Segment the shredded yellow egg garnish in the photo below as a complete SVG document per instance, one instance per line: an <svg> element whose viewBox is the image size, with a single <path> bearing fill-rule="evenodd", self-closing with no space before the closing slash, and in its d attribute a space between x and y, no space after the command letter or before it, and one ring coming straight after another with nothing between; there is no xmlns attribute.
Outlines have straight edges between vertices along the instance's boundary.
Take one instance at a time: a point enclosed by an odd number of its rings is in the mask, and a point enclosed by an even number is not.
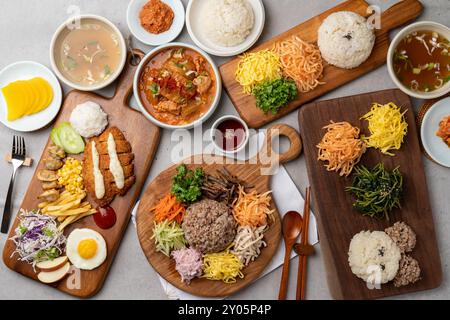
<svg viewBox="0 0 450 320"><path fill-rule="evenodd" d="M373 103L371 110L360 119L368 120L368 128L371 135L367 137L362 137L369 147L377 148L384 154L393 156L395 155L388 150L396 150L400 149L402 143L407 133L407 129L408 125L404 116L406 110L402 113L400 108L392 102L383 105L377 103Z"/></svg>
<svg viewBox="0 0 450 320"><path fill-rule="evenodd" d="M279 57L271 50L264 50L256 52L243 54L240 58L235 75L237 82L242 86L245 93L250 94L255 86L256 85L266 81L277 79L281 77L281 65Z"/></svg>
<svg viewBox="0 0 450 320"><path fill-rule="evenodd" d="M217 253L208 253L203 256L203 271L204 273L202 277L206 278L210 280L220 280L226 283L235 283L237 277L241 278L245 277L241 270L244 266L237 256L229 252L229 247L224 251Z"/></svg>

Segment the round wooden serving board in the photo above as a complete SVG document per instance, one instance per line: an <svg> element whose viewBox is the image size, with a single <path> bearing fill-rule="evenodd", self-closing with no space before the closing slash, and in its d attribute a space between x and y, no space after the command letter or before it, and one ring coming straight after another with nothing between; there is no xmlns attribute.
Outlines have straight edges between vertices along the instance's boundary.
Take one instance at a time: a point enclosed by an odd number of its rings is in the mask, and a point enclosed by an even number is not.
<svg viewBox="0 0 450 320"><path fill-rule="evenodd" d="M193 279L189 285L182 282L180 276L176 270L174 260L155 250L155 243L151 238L153 234L154 218L150 210L156 203L160 199L171 190L172 178L176 173L176 168L179 164L170 167L158 175L147 188L141 199L137 216L137 227L138 237L142 248L149 262L160 275L173 285L182 290L196 295L210 297L221 297L233 294L253 282L261 273L272 258L279 245L281 233L281 226L280 217L272 199L271 206L275 211L275 218L264 235L267 247L263 249L260 256L243 269L245 277L232 284L227 284L221 281L214 281L203 278ZM278 164L286 162L295 158L301 153L302 145L299 135L294 129L286 125L275 125L267 130L265 143L257 156L247 161L238 162L220 156L210 155L196 155L188 158L183 161L190 169L201 167L206 173L215 174L217 169L224 167L240 179L253 186L260 193L270 190L270 175L266 175L264 170L272 168ZM286 136L290 141L290 149L281 155L272 150L272 141L275 136ZM268 163L267 159L271 160L272 165L263 165Z"/></svg>

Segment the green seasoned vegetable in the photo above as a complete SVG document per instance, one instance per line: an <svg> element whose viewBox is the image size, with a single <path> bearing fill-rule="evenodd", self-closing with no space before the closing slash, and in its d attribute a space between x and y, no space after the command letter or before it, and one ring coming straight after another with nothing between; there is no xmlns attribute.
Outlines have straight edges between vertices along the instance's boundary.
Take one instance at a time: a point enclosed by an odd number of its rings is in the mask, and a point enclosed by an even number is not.
<svg viewBox="0 0 450 320"><path fill-rule="evenodd" d="M385 169L383 163L379 163L374 168L369 169L364 166L356 166L352 186L346 188L346 191L350 192L356 196L356 200L352 206L365 215L380 218L384 217L389 221L389 214L392 209L401 207L400 200L402 189L403 179L398 166L391 173Z"/></svg>
<svg viewBox="0 0 450 320"><path fill-rule="evenodd" d="M163 222L159 223L154 223L153 234L151 239L155 239L156 251L161 252L169 257L172 250L178 250L186 247L186 242L183 231L179 224L174 221L168 223L168 220L164 220Z"/></svg>
<svg viewBox="0 0 450 320"><path fill-rule="evenodd" d="M57 127L52 130L51 136L53 143L59 146L62 146L65 151L70 154L78 154L84 151L85 146L83 138L75 131L69 122L63 122Z"/></svg>
<svg viewBox="0 0 450 320"><path fill-rule="evenodd" d="M203 184L204 173L202 169L198 167L195 171L189 170L184 164L177 167L177 173L174 177L171 191L176 197L178 201L189 204L194 202L200 198L202 193L201 192L202 182Z"/></svg>
<svg viewBox="0 0 450 320"><path fill-rule="evenodd" d="M160 86L156 83L151 83L148 87L148 89L152 92L153 96L154 96L158 95L160 90Z"/></svg>
<svg viewBox="0 0 450 320"><path fill-rule="evenodd" d="M270 111L274 114L278 112L280 108L284 106L293 100L297 97L297 88L295 82L291 80L283 78L279 78L281 79L277 79L265 82L255 87L252 92L256 99L256 105L260 108L266 113Z"/></svg>

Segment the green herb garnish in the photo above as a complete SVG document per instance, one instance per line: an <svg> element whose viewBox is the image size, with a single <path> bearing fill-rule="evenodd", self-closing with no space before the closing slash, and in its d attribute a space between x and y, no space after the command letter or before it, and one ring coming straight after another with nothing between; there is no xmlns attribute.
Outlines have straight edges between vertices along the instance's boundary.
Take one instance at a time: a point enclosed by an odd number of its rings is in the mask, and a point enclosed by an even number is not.
<svg viewBox="0 0 450 320"><path fill-rule="evenodd" d="M70 56L67 56L66 58L66 62L64 64L65 69L68 69L66 70L71 71L75 69L78 65L78 64L75 59Z"/></svg>
<svg viewBox="0 0 450 320"><path fill-rule="evenodd" d="M201 168L197 168L195 171L189 170L184 164L176 167L177 173L174 177L171 192L176 196L177 200L183 203L193 203L201 197L201 187L203 182L204 174L203 170Z"/></svg>
<svg viewBox="0 0 450 320"><path fill-rule="evenodd" d="M24 235L28 230L29 229L21 225L19 227L19 231L21 235Z"/></svg>
<svg viewBox="0 0 450 320"><path fill-rule="evenodd" d="M54 232L48 229L49 228L46 228L42 229L43 234L48 237L54 237Z"/></svg>
<svg viewBox="0 0 450 320"><path fill-rule="evenodd" d="M156 83L151 83L148 87L148 89L152 92L153 96L154 96L158 95L160 90L160 86Z"/></svg>
<svg viewBox="0 0 450 320"><path fill-rule="evenodd" d="M108 78L112 73L111 69L109 65L105 65L104 68L104 79Z"/></svg>
<svg viewBox="0 0 450 320"><path fill-rule="evenodd" d="M55 247L51 247L51 248L39 250L36 256L37 261L53 260L57 258L60 254L58 249Z"/></svg>
<svg viewBox="0 0 450 320"><path fill-rule="evenodd" d="M450 81L450 75L449 75L445 78L444 78L443 82L444 80L444 84Z"/></svg>
<svg viewBox="0 0 450 320"><path fill-rule="evenodd" d="M374 168L369 169L364 166L356 166L352 186L346 188L346 192L350 192L356 196L356 200L352 206L364 215L380 218L384 217L389 221L389 214L392 209L401 207L400 203L400 199L402 191L403 179L398 166L392 172L385 170L383 163L379 163Z"/></svg>
<svg viewBox="0 0 450 320"><path fill-rule="evenodd" d="M278 113L279 109L284 106L297 97L297 89L296 85L294 81L283 78L279 79L268 81L256 86L252 92L256 99L256 105L266 113L270 111L274 114Z"/></svg>

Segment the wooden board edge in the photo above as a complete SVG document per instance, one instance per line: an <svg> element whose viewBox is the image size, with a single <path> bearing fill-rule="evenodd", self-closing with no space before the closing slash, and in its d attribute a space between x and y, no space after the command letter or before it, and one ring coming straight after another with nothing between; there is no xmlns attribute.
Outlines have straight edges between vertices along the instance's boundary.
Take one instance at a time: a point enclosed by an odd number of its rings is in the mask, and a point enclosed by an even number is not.
<svg viewBox="0 0 450 320"><path fill-rule="evenodd" d="M304 120L304 113L310 108L317 107L316 103L325 103L330 101L349 98L357 96L366 95L377 93L391 92L405 96L409 101L409 109L413 114L411 114L415 139L419 140L413 105L410 97L397 88L393 88L391 89L387 89L335 98L309 103L299 110L298 117L299 130L303 140L305 133L302 128L302 123ZM433 278L431 283L422 288L405 289L407 290L402 293L384 295L383 297L375 298L371 299L376 299L387 298L397 296L401 297L408 294L427 291L439 288L443 282L443 277L442 260L440 256L439 243L437 237L433 212L430 207L430 215L432 222L434 232L433 237L436 245L438 261L435 262L438 266L437 271L437 279ZM344 300L349 299L356 300L356 298L346 296L339 282L334 280L338 278L338 271L332 265L331 256L323 254L324 262L327 275L327 283L329 291L334 300ZM318 225L320 240L319 244L322 250L330 252L328 241L326 237L321 235L322 223L320 211L316 205L316 217L318 221ZM423 169L425 187L428 191L428 185L422 156L420 156L420 165ZM307 170L307 174L310 181L312 175L308 158L306 159ZM313 191L313 198L315 203L317 203L316 195ZM430 202L429 191L427 194L428 202Z"/></svg>

